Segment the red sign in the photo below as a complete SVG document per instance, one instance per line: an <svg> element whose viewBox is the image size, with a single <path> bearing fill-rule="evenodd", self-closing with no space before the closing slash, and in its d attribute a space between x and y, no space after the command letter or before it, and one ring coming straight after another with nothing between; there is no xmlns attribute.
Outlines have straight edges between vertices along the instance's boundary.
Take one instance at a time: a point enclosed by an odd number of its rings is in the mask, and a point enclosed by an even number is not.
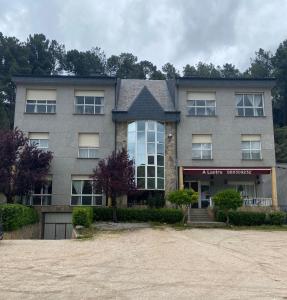
<svg viewBox="0 0 287 300"><path fill-rule="evenodd" d="M183 170L184 174L197 175L253 175L270 174L271 172L271 168L259 168L261 167L255 168L237 168L239 167L231 168L210 168L190 167L184 167Z"/></svg>

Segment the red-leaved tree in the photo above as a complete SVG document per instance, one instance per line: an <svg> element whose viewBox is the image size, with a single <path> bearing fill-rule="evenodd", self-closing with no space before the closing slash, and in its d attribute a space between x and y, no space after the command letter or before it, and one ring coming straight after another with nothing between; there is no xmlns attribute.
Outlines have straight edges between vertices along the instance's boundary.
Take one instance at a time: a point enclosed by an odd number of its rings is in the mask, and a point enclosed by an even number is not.
<svg viewBox="0 0 287 300"><path fill-rule="evenodd" d="M46 181L52 158L52 153L49 151L44 151L39 149L34 145L30 145L29 140L20 129L15 128L14 130L0 130L0 192L5 195L8 203L13 203L15 196L23 197L29 195L32 191L36 183L45 183Z"/></svg>
<svg viewBox="0 0 287 300"><path fill-rule="evenodd" d="M96 169L94 169L92 177L95 187L102 190L106 195L106 196L111 198L112 205L113 209L113 221L116 222L117 220L116 210L117 206L117 197L125 195L136 189L135 184L135 172L134 161L130 159L126 150L124 149L118 151L114 151L108 158L100 160Z"/></svg>

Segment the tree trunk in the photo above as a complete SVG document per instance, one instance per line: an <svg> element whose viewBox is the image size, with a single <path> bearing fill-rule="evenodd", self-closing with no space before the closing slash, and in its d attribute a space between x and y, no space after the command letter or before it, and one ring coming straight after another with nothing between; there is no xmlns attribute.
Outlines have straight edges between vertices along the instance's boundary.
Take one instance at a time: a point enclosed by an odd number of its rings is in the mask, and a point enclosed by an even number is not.
<svg viewBox="0 0 287 300"><path fill-rule="evenodd" d="M111 201L112 199L113 214L113 222L117 223L118 222L117 217L117 207L116 196L112 196L112 197Z"/></svg>
<svg viewBox="0 0 287 300"><path fill-rule="evenodd" d="M6 195L5 194L7 203L12 204L14 203L13 198L13 196L9 194L10 195Z"/></svg>

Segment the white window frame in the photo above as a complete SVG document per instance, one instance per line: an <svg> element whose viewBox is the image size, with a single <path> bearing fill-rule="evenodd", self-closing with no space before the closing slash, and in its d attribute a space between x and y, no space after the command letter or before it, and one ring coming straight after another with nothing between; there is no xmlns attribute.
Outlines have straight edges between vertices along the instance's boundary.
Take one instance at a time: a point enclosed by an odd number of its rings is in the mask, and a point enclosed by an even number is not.
<svg viewBox="0 0 287 300"><path fill-rule="evenodd" d="M235 93L236 105L237 116L242 117L264 117L265 115L265 108L264 93L259 92L249 93L241 93L237 92L239 93ZM245 95L252 96L252 106L245 106L244 99ZM259 94L262 98L262 107L260 106L255 106L255 99L254 101L255 96L258 96ZM238 106L237 101L237 96L243 96L243 104L242 106ZM246 115L246 109L252 109L253 111L253 115L250 116ZM257 109L262 109L262 116L257 116L255 112L256 112ZM239 109L243 109L243 115L240 115L239 113Z"/></svg>
<svg viewBox="0 0 287 300"><path fill-rule="evenodd" d="M105 97L103 96L75 96L74 101L74 112L75 114L92 115L99 115L104 114L105 101ZM89 98L93 97L94 99L94 104L86 104L86 97L90 97ZM77 99L78 97L82 97L84 98L84 102L83 104L79 104L77 103ZM86 113L85 110L86 107L93 107L93 113ZM101 104L96 104L95 102L95 98L101 98ZM77 111L77 107L83 107L83 113ZM98 112L96 112L96 107L100 107L100 113Z"/></svg>
<svg viewBox="0 0 287 300"><path fill-rule="evenodd" d="M215 116L216 114L216 100L191 100L187 100L187 110L188 116ZM213 114L209 114L207 108L214 108L214 112ZM189 113L189 109L190 109L193 108L195 109L195 114L193 114ZM204 114L200 114L198 113L198 109L204 109ZM214 102L214 105L207 105L207 101L211 101ZM204 101L204 105L198 105L198 102L200 101ZM191 104L189 105L190 102L194 102L194 105Z"/></svg>
<svg viewBox="0 0 287 300"><path fill-rule="evenodd" d="M56 100L30 100L28 99L26 100L25 111L27 113L44 114L55 114L56 112ZM41 106L45 105L45 112L38 112L38 106L42 105ZM27 111L27 106L30 105L34 105L34 111ZM48 107L54 107L54 111L48 112Z"/></svg>
<svg viewBox="0 0 287 300"><path fill-rule="evenodd" d="M99 147L78 147L78 158L85 159L95 159L99 158L99 156L98 151ZM81 151L82 150L87 150L88 156L86 157L80 155ZM94 156L91 154L92 150L96 150L96 152Z"/></svg>
<svg viewBox="0 0 287 300"><path fill-rule="evenodd" d="M52 205L52 192L53 188L52 179L48 180L47 181L47 185L51 184L51 193L44 193L45 191L44 183L43 186L41 188L41 193L39 194L31 193L30 197L29 195L28 203L26 205L36 206L51 205ZM33 202L33 198L36 197L40 197L41 201L41 204L34 204ZM48 204L44 203L46 197L48 197Z"/></svg>
<svg viewBox="0 0 287 300"><path fill-rule="evenodd" d="M257 140L259 141L241 141L241 146L242 160L262 160L262 145L261 140ZM258 151L256 152L257 154L259 150L260 156L260 158L253 158L252 155L253 151ZM250 158L245 158L243 157L243 153L244 151L249 152ZM253 148L252 145L254 143L259 143L259 148ZM244 148L243 145L243 143L249 143L249 147Z"/></svg>
<svg viewBox="0 0 287 300"><path fill-rule="evenodd" d="M34 145L33 144L37 147L37 149L45 151L48 151L49 147L49 139L29 139L29 140L30 145ZM47 141L47 147L45 147L41 146L41 141Z"/></svg>
<svg viewBox="0 0 287 300"><path fill-rule="evenodd" d="M104 197L103 193L100 194L94 193L95 189L93 185L93 180L89 179L73 179L72 177L71 184L71 194L70 205L72 206L103 206L104 201ZM91 182L92 186L92 194L73 194L73 181L81 181L81 190L82 192L83 188L84 181L88 181ZM84 196L91 197L92 197L92 204L87 205L82 203L83 197L86 197ZM72 204L72 198L73 196L78 197L80 197L80 204ZM102 203L99 205L100 204L96 204L95 197L102 197Z"/></svg>
<svg viewBox="0 0 287 300"><path fill-rule="evenodd" d="M213 147L212 143L192 143L192 159L195 160L212 160L213 158ZM194 158L193 155L193 151L200 151L200 158ZM209 151L210 153L210 158L204 158L203 155L203 151ZM200 149L193 149L193 148L195 144L198 145L200 145ZM204 145L210 145L210 149L204 149Z"/></svg>

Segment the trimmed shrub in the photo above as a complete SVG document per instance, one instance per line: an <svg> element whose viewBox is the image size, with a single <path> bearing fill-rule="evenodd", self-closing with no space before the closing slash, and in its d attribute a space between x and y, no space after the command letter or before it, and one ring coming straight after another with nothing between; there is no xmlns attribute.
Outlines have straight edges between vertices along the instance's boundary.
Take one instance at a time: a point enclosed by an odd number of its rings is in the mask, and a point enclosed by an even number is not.
<svg viewBox="0 0 287 300"><path fill-rule="evenodd" d="M93 220L93 208L91 207L77 207L73 208L72 218L72 222L74 226L79 225L86 227L90 227L91 224Z"/></svg>
<svg viewBox="0 0 287 300"><path fill-rule="evenodd" d="M198 199L198 193L191 189L186 189L184 190L177 190L169 193L168 196L168 201L171 203L179 206L193 204L193 203L197 203Z"/></svg>
<svg viewBox="0 0 287 300"><path fill-rule="evenodd" d="M156 196L150 197L147 199L147 204L149 208L163 208L165 205L165 201L164 197L158 195L154 195Z"/></svg>
<svg viewBox="0 0 287 300"><path fill-rule="evenodd" d="M266 214L262 212L246 212L234 211L230 211L228 212L229 220L230 224L238 226L256 226L266 224Z"/></svg>
<svg viewBox="0 0 287 300"><path fill-rule="evenodd" d="M235 210L241 206L242 206L243 202L240 193L235 190L231 189L227 189L225 190L220 192L215 195L213 199L216 207L221 210L228 210L233 209Z"/></svg>
<svg viewBox="0 0 287 300"><path fill-rule="evenodd" d="M276 225L280 226L284 224L286 220L286 213L279 211L274 211L276 212L272 212L268 214L269 223L272 225Z"/></svg>
<svg viewBox="0 0 287 300"><path fill-rule="evenodd" d="M221 210L217 210L215 213L215 217L216 221L220 222L224 222L224 224L227 220L227 217L225 212Z"/></svg>
<svg viewBox="0 0 287 300"><path fill-rule="evenodd" d="M181 210L175 209L166 208L156 209L147 209L125 208L117 208L117 215L118 221L123 222L136 222L134 221L143 222L159 222L172 224L180 222L183 218L183 214ZM94 207L94 221L112 221L113 209L111 208L100 208Z"/></svg>
<svg viewBox="0 0 287 300"><path fill-rule="evenodd" d="M39 220L38 216L37 211L33 208L19 204L2 204L4 205L0 205L0 220L1 222L1 217L2 215L2 219L3 227L4 231L12 231L20 228L26 225L37 223Z"/></svg>

